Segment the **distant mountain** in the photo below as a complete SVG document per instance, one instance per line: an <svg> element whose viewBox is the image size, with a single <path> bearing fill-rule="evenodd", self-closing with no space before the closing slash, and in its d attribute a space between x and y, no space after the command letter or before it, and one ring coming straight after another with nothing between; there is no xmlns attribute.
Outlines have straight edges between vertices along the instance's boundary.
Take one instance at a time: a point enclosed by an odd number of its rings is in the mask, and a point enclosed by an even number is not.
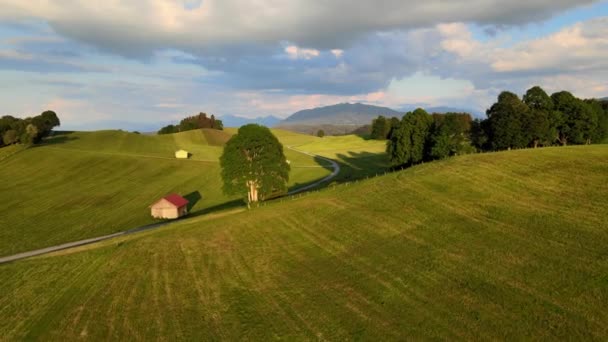
<svg viewBox="0 0 608 342"><path fill-rule="evenodd" d="M318 125L322 124L333 125L364 125L368 124L375 118L380 115L390 117L394 116L401 117L401 113L389 108L357 103L353 104L347 103L340 104L299 111L293 114L284 120L280 122L279 126L290 125Z"/></svg>
<svg viewBox="0 0 608 342"><path fill-rule="evenodd" d="M273 116L260 117L254 118L247 118L238 116L230 115L226 115L219 117L225 127L239 127L247 124L254 123L269 127L273 127L281 121L281 119Z"/></svg>
<svg viewBox="0 0 608 342"><path fill-rule="evenodd" d="M608 97L603 97L605 98L600 98L599 101L606 102L608 102Z"/></svg>

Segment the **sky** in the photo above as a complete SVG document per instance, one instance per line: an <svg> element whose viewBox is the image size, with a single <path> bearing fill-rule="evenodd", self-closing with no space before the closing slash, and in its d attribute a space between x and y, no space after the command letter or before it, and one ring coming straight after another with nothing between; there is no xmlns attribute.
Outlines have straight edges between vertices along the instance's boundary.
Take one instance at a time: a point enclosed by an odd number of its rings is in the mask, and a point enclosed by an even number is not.
<svg viewBox="0 0 608 342"><path fill-rule="evenodd" d="M379 0L371 1L339 0L107 0L98 3L87 0L0 0L0 115L31 116L48 109L57 111L64 127L94 128L102 122L171 122L199 112L250 117L273 115L282 118L302 109L347 102L359 102L399 109L413 106L449 106L484 112L495 100L500 91L509 90L522 95L530 86L539 85L549 92L567 90L584 98L608 96L608 1L538 0L513 1L489 0Z"/></svg>

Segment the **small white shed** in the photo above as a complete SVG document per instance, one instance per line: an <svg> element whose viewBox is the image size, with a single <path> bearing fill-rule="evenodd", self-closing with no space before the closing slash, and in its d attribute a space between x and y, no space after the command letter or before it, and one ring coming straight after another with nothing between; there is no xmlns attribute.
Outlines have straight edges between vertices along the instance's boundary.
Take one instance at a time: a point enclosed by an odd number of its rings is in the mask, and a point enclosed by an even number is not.
<svg viewBox="0 0 608 342"><path fill-rule="evenodd" d="M175 158L182 159L187 159L189 158L189 154L188 151L184 150L179 150L175 152Z"/></svg>

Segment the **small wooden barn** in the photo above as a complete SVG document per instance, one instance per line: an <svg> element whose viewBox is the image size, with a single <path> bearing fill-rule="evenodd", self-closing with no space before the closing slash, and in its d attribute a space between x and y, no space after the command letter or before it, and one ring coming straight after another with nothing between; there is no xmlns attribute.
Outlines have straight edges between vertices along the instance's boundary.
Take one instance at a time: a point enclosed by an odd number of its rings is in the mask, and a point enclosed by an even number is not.
<svg viewBox="0 0 608 342"><path fill-rule="evenodd" d="M177 194L171 194L162 198L150 206L151 211L151 215L155 218L164 219L175 219L183 216L188 213L188 205L189 201L181 196Z"/></svg>
<svg viewBox="0 0 608 342"><path fill-rule="evenodd" d="M184 150L179 150L175 152L175 158L182 159L187 159L189 158L189 154L188 151Z"/></svg>

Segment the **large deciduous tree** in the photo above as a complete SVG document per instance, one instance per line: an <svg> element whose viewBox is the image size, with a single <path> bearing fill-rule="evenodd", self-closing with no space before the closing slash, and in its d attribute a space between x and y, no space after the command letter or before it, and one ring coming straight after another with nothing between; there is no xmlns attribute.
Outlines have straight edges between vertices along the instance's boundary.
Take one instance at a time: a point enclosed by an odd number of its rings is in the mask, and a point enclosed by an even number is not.
<svg viewBox="0 0 608 342"><path fill-rule="evenodd" d="M551 95L555 108L559 113L558 138L561 144L565 145L569 143L580 144L589 144L594 136L598 127L598 116L591 106L583 101L577 98L567 91L561 91Z"/></svg>
<svg viewBox="0 0 608 342"><path fill-rule="evenodd" d="M220 160L221 170L223 181L223 191L230 195L242 195L247 198L248 205L286 192L290 168L283 151L283 146L268 128L255 124L249 124L239 128L238 132L227 142Z"/></svg>
<svg viewBox="0 0 608 342"><path fill-rule="evenodd" d="M419 108L412 112L405 114L397 128L392 130L391 135L387 144L387 152L389 156L389 160L392 167L396 167L415 164L421 162L425 157L429 142L429 131L433 121L432 117L425 111Z"/></svg>
<svg viewBox="0 0 608 342"><path fill-rule="evenodd" d="M374 139L378 140L382 140L386 139L390 130L390 121L385 117L381 115L372 121L372 125L371 138Z"/></svg>
<svg viewBox="0 0 608 342"><path fill-rule="evenodd" d="M527 91L523 98L523 102L528 106L529 110L523 119L523 128L527 134L529 140L528 144L536 148L539 144L550 145L555 139L557 135L557 122L553 113L554 107L552 100L543 89L538 86L534 86Z"/></svg>
<svg viewBox="0 0 608 342"><path fill-rule="evenodd" d="M493 149L500 150L514 148L522 148L527 146L530 139L524 128L526 118L529 114L529 109L527 105L521 101L517 95L508 91L504 91L498 96L498 100L487 112L490 129L490 139Z"/></svg>
<svg viewBox="0 0 608 342"><path fill-rule="evenodd" d="M471 145L471 127L472 119L470 115L466 113L447 113L445 114L433 114L433 123L430 135L430 147L429 154L426 159L442 159L450 156L474 152L474 148Z"/></svg>

